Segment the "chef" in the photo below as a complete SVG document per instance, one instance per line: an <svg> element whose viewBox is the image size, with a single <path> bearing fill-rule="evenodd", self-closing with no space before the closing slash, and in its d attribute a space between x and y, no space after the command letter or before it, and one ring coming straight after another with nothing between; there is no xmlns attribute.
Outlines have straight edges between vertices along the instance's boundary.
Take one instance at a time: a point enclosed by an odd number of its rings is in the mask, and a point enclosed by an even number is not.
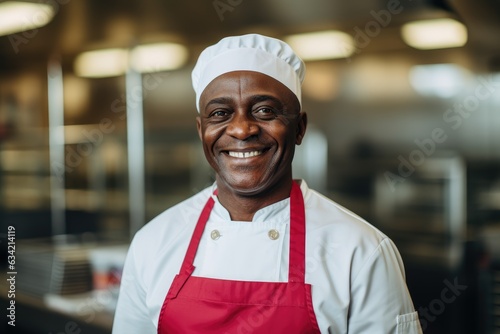
<svg viewBox="0 0 500 334"><path fill-rule="evenodd" d="M113 334L194 333L421 333L419 321L406 285L402 260L393 242L377 229L356 215L308 187L305 180L293 180L291 167L296 145L300 145L306 131L307 115L301 109L301 86L305 71L304 64L287 44L279 40L255 34L225 38L202 52L192 73L192 80L199 114L196 123L206 158L216 175L213 185L181 203L165 211L142 228L133 238L125 264L113 329Z"/></svg>

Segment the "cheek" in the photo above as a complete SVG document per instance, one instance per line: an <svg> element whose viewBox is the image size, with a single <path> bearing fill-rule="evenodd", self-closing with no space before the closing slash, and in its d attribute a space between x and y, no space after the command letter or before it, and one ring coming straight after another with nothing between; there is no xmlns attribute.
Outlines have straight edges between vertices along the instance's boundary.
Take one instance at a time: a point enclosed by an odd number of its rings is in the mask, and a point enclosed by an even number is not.
<svg viewBox="0 0 500 334"><path fill-rule="evenodd" d="M211 151L213 147L216 143L220 136L221 132L219 128L211 126L206 127L202 128L202 140L204 149L208 152L212 152Z"/></svg>
<svg viewBox="0 0 500 334"><path fill-rule="evenodd" d="M212 126L206 125L207 124L203 125L202 123L201 128L201 133L202 139L205 143L206 142L210 141L213 136L214 131Z"/></svg>
<svg viewBox="0 0 500 334"><path fill-rule="evenodd" d="M288 148L289 147L295 145L296 139L296 137L295 132L290 130L291 126L281 126L279 127L272 127L274 128L268 130L268 133L272 134L272 136L281 148L282 149Z"/></svg>

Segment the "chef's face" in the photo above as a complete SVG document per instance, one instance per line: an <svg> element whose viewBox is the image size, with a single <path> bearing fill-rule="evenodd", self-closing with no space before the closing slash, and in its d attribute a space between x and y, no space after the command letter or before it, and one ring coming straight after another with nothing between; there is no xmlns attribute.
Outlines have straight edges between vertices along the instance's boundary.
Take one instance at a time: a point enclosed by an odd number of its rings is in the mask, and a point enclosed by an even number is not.
<svg viewBox="0 0 500 334"><path fill-rule="evenodd" d="M307 121L305 113L300 113L300 106L296 97L288 88L278 81L266 75L251 71L236 71L223 74L212 81L206 88L200 98L200 115L197 119L197 129L202 142L206 158L216 173L218 186L230 189L242 195L256 195L276 188L289 186L292 178L291 165L296 145L300 144L305 132Z"/></svg>

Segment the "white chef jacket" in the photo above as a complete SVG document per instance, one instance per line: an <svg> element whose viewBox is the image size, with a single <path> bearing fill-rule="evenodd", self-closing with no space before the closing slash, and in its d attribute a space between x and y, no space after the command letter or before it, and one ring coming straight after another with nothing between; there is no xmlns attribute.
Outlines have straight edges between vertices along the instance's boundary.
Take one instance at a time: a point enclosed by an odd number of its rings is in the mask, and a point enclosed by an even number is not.
<svg viewBox="0 0 500 334"><path fill-rule="evenodd" d="M300 181L305 206L306 220L306 265L305 282L311 284L313 305L321 333L377 333L412 334L423 333L406 285L403 263L396 247L390 239L370 224L334 202L309 188L304 181ZM113 334L155 334L161 308L174 276L178 273L199 216L214 188L210 187L162 213L147 224L135 235L127 255L113 327ZM215 204L202 236L194 263L194 276L235 280L275 282L284 282L288 280L290 210L289 199L275 203L256 212L252 222L231 221L229 213L214 197ZM278 232L269 233L270 229Z"/></svg>

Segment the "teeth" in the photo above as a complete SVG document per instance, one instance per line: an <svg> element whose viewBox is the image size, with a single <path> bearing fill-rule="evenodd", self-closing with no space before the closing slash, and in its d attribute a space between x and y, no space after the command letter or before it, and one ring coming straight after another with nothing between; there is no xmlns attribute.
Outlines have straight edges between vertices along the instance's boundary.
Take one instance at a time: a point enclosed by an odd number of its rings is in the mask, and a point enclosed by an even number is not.
<svg viewBox="0 0 500 334"><path fill-rule="evenodd" d="M229 151L228 153L231 157L242 158L247 158L260 155L261 153L262 155L262 151L243 152L237 152Z"/></svg>

